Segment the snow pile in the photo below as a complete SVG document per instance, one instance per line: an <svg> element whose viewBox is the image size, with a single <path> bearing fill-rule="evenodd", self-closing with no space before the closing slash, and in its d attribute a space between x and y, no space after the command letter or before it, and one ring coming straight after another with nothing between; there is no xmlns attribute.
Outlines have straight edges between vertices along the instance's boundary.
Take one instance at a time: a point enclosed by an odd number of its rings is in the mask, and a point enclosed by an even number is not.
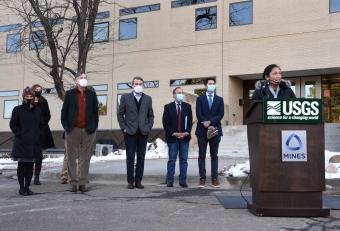
<svg viewBox="0 0 340 231"><path fill-rule="evenodd" d="M329 163L330 158L336 155L340 155L340 153L335 152L331 152L327 150L325 150L325 178L328 179L340 178L340 163ZM222 175L230 177L242 177L247 176L247 173L249 173L250 166L249 165L249 159L247 162L239 163L228 167L230 168L224 168L222 172Z"/></svg>
<svg viewBox="0 0 340 231"><path fill-rule="evenodd" d="M145 159L153 159L168 158L168 151L167 144L162 140L158 138L152 143L147 143L147 149ZM126 158L126 151L124 150L119 149L118 151L112 152L105 156L92 156L91 159L91 163L101 162L102 161L106 161L125 160ZM63 163L64 157L65 156L60 156L56 157L50 157L44 158L43 163L43 167L50 167L59 166ZM16 162L9 158L3 158L1 159L0 160L0 170L4 170L15 169L17 168L17 162Z"/></svg>

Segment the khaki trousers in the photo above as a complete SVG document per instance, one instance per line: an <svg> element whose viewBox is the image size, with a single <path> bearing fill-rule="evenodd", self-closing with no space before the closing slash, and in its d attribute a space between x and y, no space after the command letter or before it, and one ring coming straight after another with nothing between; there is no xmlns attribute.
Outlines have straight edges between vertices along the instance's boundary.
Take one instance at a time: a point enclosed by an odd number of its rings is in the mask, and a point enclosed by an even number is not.
<svg viewBox="0 0 340 231"><path fill-rule="evenodd" d="M66 134L66 142L68 169L68 174L69 180L71 185L85 185L88 181L89 168L90 164L90 160L92 155L93 147L96 135L96 133L88 134L85 128L73 128L72 131ZM78 160L78 171L77 168L77 158ZM79 172L79 175L76 173Z"/></svg>

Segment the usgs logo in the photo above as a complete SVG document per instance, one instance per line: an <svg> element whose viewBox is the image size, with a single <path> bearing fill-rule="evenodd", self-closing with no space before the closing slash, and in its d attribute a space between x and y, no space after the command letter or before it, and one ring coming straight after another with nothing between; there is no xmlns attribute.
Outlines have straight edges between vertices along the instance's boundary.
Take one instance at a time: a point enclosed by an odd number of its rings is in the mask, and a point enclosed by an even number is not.
<svg viewBox="0 0 340 231"><path fill-rule="evenodd" d="M319 109L321 104L317 101L268 101L267 104L267 115L270 116L284 115L289 116L287 115L302 116L314 116L319 115L320 111Z"/></svg>

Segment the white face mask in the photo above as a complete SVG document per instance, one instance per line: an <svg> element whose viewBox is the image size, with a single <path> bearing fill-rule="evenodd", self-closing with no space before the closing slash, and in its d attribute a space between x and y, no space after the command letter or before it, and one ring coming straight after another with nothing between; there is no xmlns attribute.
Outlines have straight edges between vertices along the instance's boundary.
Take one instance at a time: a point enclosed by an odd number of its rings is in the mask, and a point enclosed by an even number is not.
<svg viewBox="0 0 340 231"><path fill-rule="evenodd" d="M178 93L180 94L176 94L176 98L178 102L183 102L185 97L184 94Z"/></svg>
<svg viewBox="0 0 340 231"><path fill-rule="evenodd" d="M78 82L81 87L86 87L88 83L87 79L80 79Z"/></svg>
<svg viewBox="0 0 340 231"><path fill-rule="evenodd" d="M143 87L139 85L135 85L137 86L134 86L134 89L135 93L139 94L143 92Z"/></svg>

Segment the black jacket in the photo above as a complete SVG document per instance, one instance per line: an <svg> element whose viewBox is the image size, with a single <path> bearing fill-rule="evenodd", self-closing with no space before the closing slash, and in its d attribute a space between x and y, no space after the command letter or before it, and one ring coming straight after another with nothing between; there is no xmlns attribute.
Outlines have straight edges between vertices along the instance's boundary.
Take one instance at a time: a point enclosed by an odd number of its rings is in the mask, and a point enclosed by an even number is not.
<svg viewBox="0 0 340 231"><path fill-rule="evenodd" d="M66 132L70 132L75 126L78 112L78 106L77 89L75 88L66 92L61 112L61 122L63 127ZM96 93L92 89L87 88L85 92L86 96L86 130L88 134L95 132L98 126L99 117L98 112L98 101Z"/></svg>
<svg viewBox="0 0 340 231"><path fill-rule="evenodd" d="M40 108L42 116L42 127L40 135L41 143L41 147L43 150L49 148L55 147L55 146L52 134L50 128L48 124L50 120L51 116L48 103L46 99L45 98L41 96L39 99L39 101L34 105L36 106L39 108Z"/></svg>
<svg viewBox="0 0 340 231"><path fill-rule="evenodd" d="M178 124L178 116L175 101L164 106L164 110L162 119L164 130L165 130L166 140L169 143L175 143L179 139L171 135L176 132L177 132ZM190 136L188 136L181 140L189 142L191 138L190 132L191 134L192 124L192 114L191 105L187 103L183 102L181 104L181 126L183 131L181 132L188 132Z"/></svg>
<svg viewBox="0 0 340 231"><path fill-rule="evenodd" d="M19 105L14 108L12 112L10 123L10 127L15 136L14 137L14 142L12 152L12 158L23 158L32 159L41 158L42 154L40 142L40 132L42 125L41 114L41 110L36 107L30 108L26 105Z"/></svg>
<svg viewBox="0 0 340 231"><path fill-rule="evenodd" d="M252 100L256 100L273 99L274 97L269 88L269 82L266 80L259 80L261 81L257 81L255 85L255 90L252 96ZM293 91L290 86L291 86L290 81L282 79L279 85L280 89L277 98L282 99L296 98L296 97Z"/></svg>

